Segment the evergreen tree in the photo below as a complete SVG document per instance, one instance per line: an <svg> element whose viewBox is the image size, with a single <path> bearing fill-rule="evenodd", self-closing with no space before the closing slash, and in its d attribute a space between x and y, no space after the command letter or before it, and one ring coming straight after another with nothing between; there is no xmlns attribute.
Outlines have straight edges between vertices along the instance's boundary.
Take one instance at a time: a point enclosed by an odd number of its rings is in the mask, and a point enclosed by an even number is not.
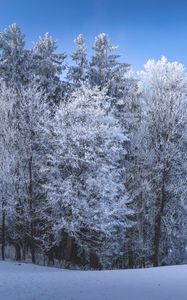
<svg viewBox="0 0 187 300"><path fill-rule="evenodd" d="M121 57L119 56L121 55L113 54L113 51L117 50L118 46L111 45L108 35L104 33L101 33L95 38L95 42L93 46L94 53L91 60L89 71L89 79L91 87L96 86L102 89L103 87L107 86L109 91L109 95L116 96L120 94L123 87L122 85L124 76L129 69L129 65L125 63L121 63L117 60Z"/></svg>
<svg viewBox="0 0 187 300"><path fill-rule="evenodd" d="M19 27L14 23L2 32L0 34L0 73L1 79L3 79L9 87L15 86L15 88L19 88L20 84L26 84L31 79L30 72L30 51L25 50L25 38L21 31Z"/></svg>
<svg viewBox="0 0 187 300"><path fill-rule="evenodd" d="M88 66L87 53L86 54L87 49L85 43L85 39L83 35L81 34L73 41L76 43L77 49L72 55L72 60L77 64L74 66L70 66L69 69L67 77L68 80L72 81L73 87L76 88L81 86L81 83L85 83L87 79L87 70Z"/></svg>
<svg viewBox="0 0 187 300"><path fill-rule="evenodd" d="M54 103L58 102L63 98L66 93L66 83L61 81L61 77L62 73L65 69L64 60L66 58L66 54L62 53L56 53L57 45L56 41L47 33L35 44L33 51L33 71L36 83L43 89L48 97L49 101L54 102Z"/></svg>

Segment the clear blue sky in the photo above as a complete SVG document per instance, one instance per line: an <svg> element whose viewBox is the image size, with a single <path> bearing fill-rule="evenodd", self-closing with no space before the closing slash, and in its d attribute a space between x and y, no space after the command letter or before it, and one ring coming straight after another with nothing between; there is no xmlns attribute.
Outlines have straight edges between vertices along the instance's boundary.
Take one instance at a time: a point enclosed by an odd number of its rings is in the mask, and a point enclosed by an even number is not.
<svg viewBox="0 0 187 300"><path fill-rule="evenodd" d="M79 33L83 33L87 39L88 47L93 41L95 36L101 32L107 32L110 36L113 43L120 46L119 53L121 53L125 61L132 64L136 69L140 69L146 61L150 58L158 59L161 55L165 55L169 60L176 60L182 62L187 68L187 0L101 0L5 0L0 0L0 31L15 21L21 27L23 32L26 34L28 47L42 35L47 31L58 40L59 45L59 49L69 53L73 51L74 47L73 40Z"/></svg>

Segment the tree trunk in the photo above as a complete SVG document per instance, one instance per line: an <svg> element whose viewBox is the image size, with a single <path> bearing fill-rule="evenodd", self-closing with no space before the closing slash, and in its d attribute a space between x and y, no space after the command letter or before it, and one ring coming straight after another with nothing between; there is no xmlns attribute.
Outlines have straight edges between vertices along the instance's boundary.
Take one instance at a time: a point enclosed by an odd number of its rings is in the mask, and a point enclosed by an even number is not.
<svg viewBox="0 0 187 300"><path fill-rule="evenodd" d="M134 261L133 257L134 259L133 251L133 247L131 237L132 239L133 233L132 235L132 231L133 230L129 229L129 238L128 236L129 240L127 245L128 261L128 268L133 269L134 265Z"/></svg>
<svg viewBox="0 0 187 300"><path fill-rule="evenodd" d="M65 255L65 259L66 261L70 261L71 259L72 253L73 241L72 237L68 236L67 239L66 251Z"/></svg>
<svg viewBox="0 0 187 300"><path fill-rule="evenodd" d="M4 202L3 200L2 207L2 260L5 260L5 213L4 206Z"/></svg>
<svg viewBox="0 0 187 300"><path fill-rule="evenodd" d="M24 243L23 248L23 252L22 259L25 260L26 258L26 248Z"/></svg>
<svg viewBox="0 0 187 300"><path fill-rule="evenodd" d="M21 249L20 245L16 243L15 246L15 252L16 250L15 257L16 261L21 261Z"/></svg>
<svg viewBox="0 0 187 300"><path fill-rule="evenodd" d="M159 252L161 237L161 223L164 209L166 198L164 185L163 183L162 187L159 204L158 211L155 221L154 237L153 244L154 249L153 250L153 266L155 267L159 266Z"/></svg>
<svg viewBox="0 0 187 300"><path fill-rule="evenodd" d="M102 267L100 263L99 262L98 257L94 251L90 251L90 267L94 269L101 269Z"/></svg>
<svg viewBox="0 0 187 300"><path fill-rule="evenodd" d="M30 247L31 253L32 263L35 263L35 249L34 234L34 230L33 213L33 193L32 170L32 155L29 160L29 189L30 205L30 219L31 217L30 224L30 234L31 238L30 239Z"/></svg>

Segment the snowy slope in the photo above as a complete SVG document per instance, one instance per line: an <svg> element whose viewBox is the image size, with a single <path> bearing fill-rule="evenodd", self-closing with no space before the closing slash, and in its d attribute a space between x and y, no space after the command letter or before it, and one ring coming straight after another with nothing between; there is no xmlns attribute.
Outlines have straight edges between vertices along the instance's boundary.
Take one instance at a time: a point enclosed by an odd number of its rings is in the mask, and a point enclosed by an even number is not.
<svg viewBox="0 0 187 300"><path fill-rule="evenodd" d="M6 262L0 262L0 300L187 300L187 267L186 265L136 270L99 271L72 271L53 268L42 267L30 264L21 264Z"/></svg>

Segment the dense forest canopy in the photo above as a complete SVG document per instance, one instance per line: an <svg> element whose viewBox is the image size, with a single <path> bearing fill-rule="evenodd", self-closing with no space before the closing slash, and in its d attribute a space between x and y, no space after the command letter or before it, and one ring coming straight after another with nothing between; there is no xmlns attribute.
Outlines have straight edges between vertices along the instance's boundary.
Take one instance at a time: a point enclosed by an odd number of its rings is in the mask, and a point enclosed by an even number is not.
<svg viewBox="0 0 187 300"><path fill-rule="evenodd" d="M16 260L30 260L34 263L53 264L66 267L77 266L81 268L130 268L179 263L183 260L186 245L187 195L187 112L186 108L187 75L183 66L176 62L170 62L164 57L157 61L149 60L141 72L135 73L129 64L121 61L120 56L115 54L117 48L111 43L107 34L101 33L95 38L91 57L87 55L87 48L84 36L80 34L75 40L76 51L71 55L72 63L67 66L65 53L59 53L56 42L49 34L45 34L30 50L25 47L25 38L18 25L14 24L0 33L0 206L0 239L2 260L14 256Z"/></svg>

